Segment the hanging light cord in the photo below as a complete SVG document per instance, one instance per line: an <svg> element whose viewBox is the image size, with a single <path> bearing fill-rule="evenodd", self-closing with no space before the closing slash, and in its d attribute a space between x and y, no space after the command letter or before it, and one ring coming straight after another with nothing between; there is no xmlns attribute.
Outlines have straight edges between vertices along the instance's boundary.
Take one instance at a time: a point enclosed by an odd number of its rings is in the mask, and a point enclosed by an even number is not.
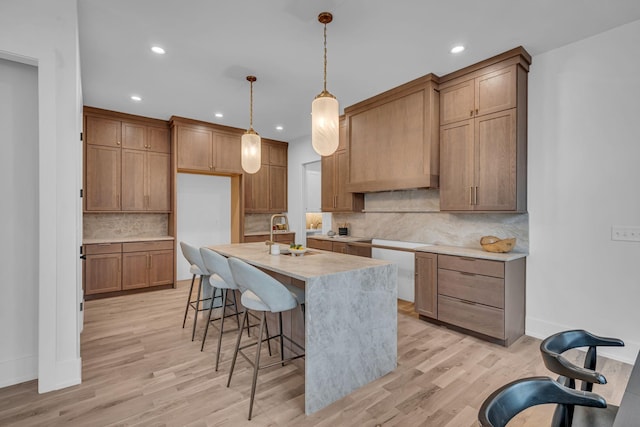
<svg viewBox="0 0 640 427"><path fill-rule="evenodd" d="M324 24L324 88L323 92L327 92L327 78L326 80L327 72L327 26L328 25Z"/></svg>
<svg viewBox="0 0 640 427"><path fill-rule="evenodd" d="M253 130L252 124L253 122L253 81L250 81L250 129Z"/></svg>

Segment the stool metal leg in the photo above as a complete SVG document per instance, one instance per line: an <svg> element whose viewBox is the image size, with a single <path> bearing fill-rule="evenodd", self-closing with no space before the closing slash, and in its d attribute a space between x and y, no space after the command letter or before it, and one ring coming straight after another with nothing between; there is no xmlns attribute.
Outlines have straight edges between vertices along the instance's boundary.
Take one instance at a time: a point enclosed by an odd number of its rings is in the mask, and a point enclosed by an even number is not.
<svg viewBox="0 0 640 427"><path fill-rule="evenodd" d="M254 365L254 369L252 385L250 401L250 406L249 411L248 420L251 420L252 410L254 401L257 378L259 366L261 345L264 331L264 327L266 322L266 313L262 311L260 330L257 345L256 355Z"/></svg>
<svg viewBox="0 0 640 427"><path fill-rule="evenodd" d="M283 327L282 312L280 312L279 315L279 331L280 351L282 366L284 366L285 365L284 360L284 348L283 331Z"/></svg>
<svg viewBox="0 0 640 427"><path fill-rule="evenodd" d="M201 351L203 351L204 345L205 344L209 326L211 322L211 317L214 306L213 301L215 301L216 295L216 293L218 289L214 287L213 289L213 293L207 321L202 341L201 347Z"/></svg>
<svg viewBox="0 0 640 427"><path fill-rule="evenodd" d="M203 276L201 274L199 281L197 296L195 314L194 316L194 320L192 332L192 341L194 341L196 327L198 314L199 313L200 301L202 286L202 280Z"/></svg>
<svg viewBox="0 0 640 427"><path fill-rule="evenodd" d="M195 280L196 274L193 274L192 280L191 282L190 289L186 306L184 316L182 329L183 328L185 327L188 311L191 301L193 287Z"/></svg>
<svg viewBox="0 0 640 427"><path fill-rule="evenodd" d="M248 312L245 308L242 318L242 324L238 331L238 335L234 352L229 373L228 381L226 386L229 387L231 380L236 361L240 345L242 334L242 330L244 327L245 321L249 322L247 318L248 316Z"/></svg>
<svg viewBox="0 0 640 427"><path fill-rule="evenodd" d="M239 320L239 316L237 303L236 298L236 294L235 290L232 290L233 302L234 307L235 311L237 324L239 325L240 321Z"/></svg>
<svg viewBox="0 0 640 427"><path fill-rule="evenodd" d="M227 298L228 289L223 289L222 292L222 311L221 322L218 337L217 349L216 356L215 371L218 371L219 361L221 348L221 344L224 325L225 313ZM240 329L238 333L242 334L242 329ZM204 346L204 340L203 343Z"/></svg>

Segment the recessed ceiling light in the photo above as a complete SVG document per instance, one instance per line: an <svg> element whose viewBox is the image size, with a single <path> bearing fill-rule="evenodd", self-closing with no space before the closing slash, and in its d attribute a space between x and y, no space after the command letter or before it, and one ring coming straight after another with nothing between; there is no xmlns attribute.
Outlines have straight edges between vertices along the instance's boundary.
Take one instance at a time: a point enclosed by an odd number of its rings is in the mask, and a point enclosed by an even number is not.
<svg viewBox="0 0 640 427"><path fill-rule="evenodd" d="M282 131L284 129L283 126L279 125L274 128L278 131Z"/></svg>
<svg viewBox="0 0 640 427"><path fill-rule="evenodd" d="M214 114L216 118L222 118L223 116L223 114L218 112L219 113L216 113Z"/></svg>
<svg viewBox="0 0 640 427"><path fill-rule="evenodd" d="M157 46L153 46L151 49L154 53L159 54L165 54L165 50L161 47Z"/></svg>
<svg viewBox="0 0 640 427"><path fill-rule="evenodd" d="M138 102L142 100L141 96L133 95L129 98L131 98L131 100Z"/></svg>
<svg viewBox="0 0 640 427"><path fill-rule="evenodd" d="M459 53L465 50L465 47L461 45L457 45L452 48L450 52L456 54L454 53Z"/></svg>

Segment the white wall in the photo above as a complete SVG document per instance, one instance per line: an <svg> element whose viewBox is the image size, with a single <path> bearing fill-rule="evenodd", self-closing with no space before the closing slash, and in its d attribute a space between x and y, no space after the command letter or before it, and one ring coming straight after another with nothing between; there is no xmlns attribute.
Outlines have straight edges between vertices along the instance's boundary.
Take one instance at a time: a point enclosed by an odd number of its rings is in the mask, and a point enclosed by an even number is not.
<svg viewBox="0 0 640 427"><path fill-rule="evenodd" d="M34 249L38 247L38 168L22 167L27 162L38 163L38 128L32 124L38 122L38 105L37 68L31 65L0 59L0 128L3 134L2 153L0 157L0 198L3 202L0 231L3 241L0 250L0 344L0 387L18 383L37 378L38 358L38 254Z"/></svg>
<svg viewBox="0 0 640 427"><path fill-rule="evenodd" d="M77 271L78 257L78 216L82 214L77 210L79 168L78 153L82 148L79 138L81 109L79 86L77 30L77 0L3 0L0 4L0 57L38 66L38 159L23 159L23 166L38 170L38 245L31 250L38 255L38 385L40 393L79 383L81 379L81 364L79 342L79 308Z"/></svg>
<svg viewBox="0 0 640 427"><path fill-rule="evenodd" d="M622 338L627 346L622 350L604 350L600 352L631 363L640 348L640 243L611 241L611 225L640 225L640 133L636 127L640 111L640 80L638 76L640 57L637 52L640 41L640 20L601 34L534 57L529 76L529 185L530 255L527 261L527 335L542 337L566 328L584 328L597 334Z"/></svg>
<svg viewBox="0 0 640 427"><path fill-rule="evenodd" d="M321 158L312 148L310 137L298 140L290 141L288 151L288 214L289 228L296 233L296 242L304 244L306 240L306 227L304 202L306 197L304 185L305 181L305 171L304 164L320 160ZM323 220L323 229L324 227L324 218Z"/></svg>
<svg viewBox="0 0 640 427"><path fill-rule="evenodd" d="M219 244L227 244L231 242L231 178L227 177L192 174L177 174L177 236L178 242L183 241L197 247ZM177 280L191 279L192 275L189 271L189 264L179 252L177 258Z"/></svg>

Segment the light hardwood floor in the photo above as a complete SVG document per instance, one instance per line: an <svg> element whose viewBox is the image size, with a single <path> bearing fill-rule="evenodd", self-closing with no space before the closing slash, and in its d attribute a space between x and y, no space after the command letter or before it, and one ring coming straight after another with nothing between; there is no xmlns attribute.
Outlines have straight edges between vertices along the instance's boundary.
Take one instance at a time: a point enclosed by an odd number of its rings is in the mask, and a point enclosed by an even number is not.
<svg viewBox="0 0 640 427"><path fill-rule="evenodd" d="M191 315L184 330L181 325L189 282L182 282L174 289L87 302L81 348L83 363L83 381L80 385L40 395L35 381L0 389L0 426L7 426L322 426L476 426L477 411L486 396L502 384L521 377L551 374L544 368L539 355L539 340L524 336L507 349L418 320L410 303L399 302L398 331L398 366L396 370L311 416L304 415L304 375L295 365L277 366L260 372L252 421L246 421L252 369L239 357L230 389L225 387L236 333L224 334L220 370L213 371L216 329L210 328L205 351L199 352L204 323L200 321L195 342L191 341ZM631 370L631 366L600 357L598 367L610 382L594 388L611 403L619 404ZM514 426L547 426L552 407L543 406L526 410L513 421ZM570 358L580 357L576 350Z"/></svg>

